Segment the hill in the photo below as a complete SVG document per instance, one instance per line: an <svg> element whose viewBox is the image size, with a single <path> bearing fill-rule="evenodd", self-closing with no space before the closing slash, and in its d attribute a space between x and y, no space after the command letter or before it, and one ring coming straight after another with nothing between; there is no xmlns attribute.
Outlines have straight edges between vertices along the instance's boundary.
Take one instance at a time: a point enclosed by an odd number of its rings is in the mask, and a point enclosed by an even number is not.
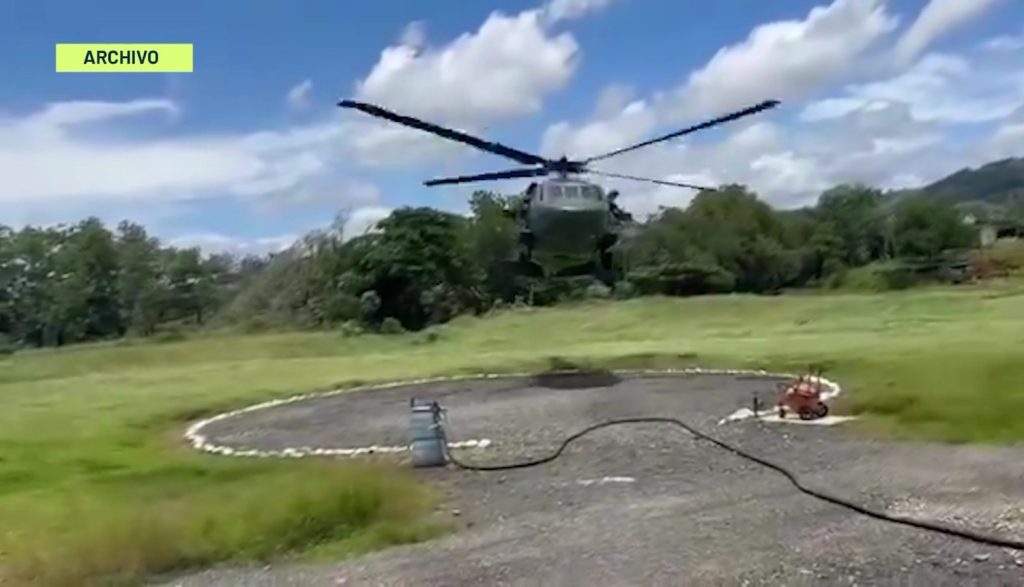
<svg viewBox="0 0 1024 587"><path fill-rule="evenodd" d="M1003 159L991 162L976 168L964 168L946 177L918 189L900 190L891 192L894 201L910 195L922 195L966 210L981 218L992 220L1012 218L1018 220L1024 220L1024 157Z"/></svg>
<svg viewBox="0 0 1024 587"><path fill-rule="evenodd" d="M922 192L930 196L950 202L979 201L993 203L1006 203L1024 196L1024 158L1010 158L989 163L978 168L966 168L956 172L923 188Z"/></svg>

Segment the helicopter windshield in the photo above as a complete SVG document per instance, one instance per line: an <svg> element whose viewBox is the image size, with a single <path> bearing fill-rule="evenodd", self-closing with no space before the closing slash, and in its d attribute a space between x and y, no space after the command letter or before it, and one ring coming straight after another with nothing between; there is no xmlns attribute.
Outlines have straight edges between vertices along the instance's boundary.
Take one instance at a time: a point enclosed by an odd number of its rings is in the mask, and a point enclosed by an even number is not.
<svg viewBox="0 0 1024 587"><path fill-rule="evenodd" d="M547 191L550 196L557 198L562 198L574 200L578 199L591 200L599 200L601 196L600 188L592 185L566 184L560 185L549 185Z"/></svg>

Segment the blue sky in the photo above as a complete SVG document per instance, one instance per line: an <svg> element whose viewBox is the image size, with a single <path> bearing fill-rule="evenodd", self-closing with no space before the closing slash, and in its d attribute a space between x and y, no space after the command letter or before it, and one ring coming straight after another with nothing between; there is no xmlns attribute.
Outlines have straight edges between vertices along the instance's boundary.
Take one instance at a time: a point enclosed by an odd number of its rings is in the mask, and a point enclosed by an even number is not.
<svg viewBox="0 0 1024 587"><path fill-rule="evenodd" d="M808 204L827 186L843 181L863 181L888 188L928 182L960 167L1024 152L1024 3L1009 0L822 0L678 2L646 0L420 1L337 2L331 1L235 3L17 0L0 8L0 38L6 82L0 91L0 223L15 226L75 221L93 214L112 224L124 218L142 222L164 240L216 250L261 251L280 247L344 210L353 235L399 204L428 204L461 212L470 187L422 188L421 180L437 175L510 167L508 162L335 108L338 98L359 98L549 155L599 153L770 98L782 99L783 107L706 133L608 161L603 169L697 183L743 182L779 207ZM55 42L191 42L195 48L195 72L186 74L59 74L52 71ZM685 205L692 192L637 184L612 184L623 191L623 203L641 215L663 205ZM486 187L512 191L523 185L505 182Z"/></svg>

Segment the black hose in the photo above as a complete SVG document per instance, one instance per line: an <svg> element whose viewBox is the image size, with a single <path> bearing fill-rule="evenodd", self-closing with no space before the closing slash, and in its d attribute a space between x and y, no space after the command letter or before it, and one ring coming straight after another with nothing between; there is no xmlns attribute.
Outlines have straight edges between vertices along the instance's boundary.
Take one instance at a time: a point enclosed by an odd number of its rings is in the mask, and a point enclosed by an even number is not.
<svg viewBox="0 0 1024 587"><path fill-rule="evenodd" d="M677 419L664 417L639 417L609 420L590 426L566 438L554 452L547 456L537 459L502 465L473 465L459 461L449 451L448 456L449 460L460 469L476 471L498 471L528 468L548 463L557 459L572 442L598 429L625 424L641 424L660 423L671 424L682 428L696 437L707 441L736 455L782 474L800 491L818 499L847 509L859 514L887 522L900 524L952 536L987 545L1007 548L1024 552L1024 542L1005 538L995 537L931 522L896 516L874 510L830 494L804 486L794 474L782 466L746 452L725 442L712 437Z"/></svg>

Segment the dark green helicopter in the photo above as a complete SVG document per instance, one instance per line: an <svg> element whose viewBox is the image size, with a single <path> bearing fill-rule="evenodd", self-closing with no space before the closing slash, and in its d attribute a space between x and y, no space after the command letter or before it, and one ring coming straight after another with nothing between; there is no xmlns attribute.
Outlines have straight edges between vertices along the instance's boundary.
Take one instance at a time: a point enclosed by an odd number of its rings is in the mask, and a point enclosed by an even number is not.
<svg viewBox="0 0 1024 587"><path fill-rule="evenodd" d="M344 99L337 106L358 110L370 115L424 131L510 159L525 166L515 169L471 175L427 180L425 186L456 184L493 180L555 176L550 179L532 183L523 193L517 206L508 212L517 219L520 232L520 251L517 267L523 274L536 277L551 275L565 277L592 274L611 286L614 281L611 251L625 228L633 223L632 216L616 205L617 191L607 192L597 184L578 179L580 175L587 174L699 190L712 190L701 186L589 169L591 163L685 135L775 107L780 101L772 100L615 151L579 160L549 159L497 143L483 140L465 133L390 111L375 105Z"/></svg>

